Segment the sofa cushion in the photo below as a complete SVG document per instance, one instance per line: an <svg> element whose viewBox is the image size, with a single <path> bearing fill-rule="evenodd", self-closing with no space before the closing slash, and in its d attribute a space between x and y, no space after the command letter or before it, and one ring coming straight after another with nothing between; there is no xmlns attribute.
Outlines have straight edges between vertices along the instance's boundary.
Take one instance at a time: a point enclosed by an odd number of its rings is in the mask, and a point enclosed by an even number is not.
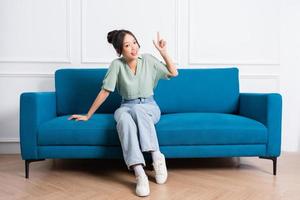
<svg viewBox="0 0 300 200"><path fill-rule="evenodd" d="M205 145L240 144L265 144L267 140L267 128L261 123L252 119L236 115L216 113L180 113L176 114L170 114L162 115L159 123L158 123L156 128L159 133L159 140L162 145L196 145L201 144Z"/></svg>
<svg viewBox="0 0 300 200"><path fill-rule="evenodd" d="M265 126L259 122L245 117L230 114L208 113L180 113L176 114L170 114L162 115L160 121L156 126L159 142L161 146L186 145L194 145L235 144L265 144L267 140L267 130ZM86 121L70 121L66 119L70 116L61 116L42 124L38 131L38 145L96 145L111 146L120 145L120 144L116 130L116 124L112 114L94 114L90 120Z"/></svg>
<svg viewBox="0 0 300 200"><path fill-rule="evenodd" d="M105 145L103 146L119 145L119 141L115 126L115 122L112 114L94 114L92 118L87 121L82 121L68 120L68 116L61 116L42 124L39 129L38 134L38 144L41 145Z"/></svg>

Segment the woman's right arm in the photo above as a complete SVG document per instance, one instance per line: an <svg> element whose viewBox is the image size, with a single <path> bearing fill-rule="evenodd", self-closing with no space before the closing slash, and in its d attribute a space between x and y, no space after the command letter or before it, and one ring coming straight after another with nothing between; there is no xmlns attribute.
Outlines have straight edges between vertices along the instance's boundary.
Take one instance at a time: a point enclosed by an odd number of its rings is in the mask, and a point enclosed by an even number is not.
<svg viewBox="0 0 300 200"><path fill-rule="evenodd" d="M104 89L102 89L97 96L89 110L87 114L85 115L73 115L67 119L70 119L68 120L75 119L77 121L81 120L86 121L91 118L91 117L95 112L102 104L106 99L109 96L110 92Z"/></svg>

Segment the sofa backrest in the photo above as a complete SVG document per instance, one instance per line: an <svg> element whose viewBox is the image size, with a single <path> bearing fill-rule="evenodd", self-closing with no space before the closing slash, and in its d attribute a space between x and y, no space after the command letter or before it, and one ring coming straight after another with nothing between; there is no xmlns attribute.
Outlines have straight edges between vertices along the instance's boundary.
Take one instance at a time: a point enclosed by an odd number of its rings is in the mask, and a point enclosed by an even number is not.
<svg viewBox="0 0 300 200"><path fill-rule="evenodd" d="M57 116L81 113L87 113L90 107L97 96L101 89L103 79L106 73L107 69L60 69L55 72L55 85L57 105ZM121 101L121 97L115 92L111 93L104 103L100 107L95 113L113 113L119 106Z"/></svg>
<svg viewBox="0 0 300 200"><path fill-rule="evenodd" d="M239 87L238 68L219 68L217 69L183 69L179 70L179 76L175 77L170 80L165 81L160 81L155 91L155 98L158 104L160 105L162 113L193 112L207 112L230 113L235 113L237 112L239 97Z"/></svg>
<svg viewBox="0 0 300 200"><path fill-rule="evenodd" d="M208 112L235 113L237 110L239 94L238 68L220 68L218 69L179 69L179 76L175 77L170 80L161 80L154 92L155 98L161 109L162 113L200 112ZM87 113L94 100L101 89L103 79L106 73L107 69L60 69L55 72L55 83L57 103L57 115L66 115L80 113ZM97 111L97 113L112 113L120 106L121 98L115 90Z"/></svg>

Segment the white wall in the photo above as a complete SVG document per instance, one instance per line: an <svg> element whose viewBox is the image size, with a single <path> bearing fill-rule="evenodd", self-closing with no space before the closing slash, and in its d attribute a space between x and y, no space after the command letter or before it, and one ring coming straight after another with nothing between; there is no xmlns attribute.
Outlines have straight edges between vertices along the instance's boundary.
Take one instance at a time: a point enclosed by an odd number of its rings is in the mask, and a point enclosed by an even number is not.
<svg viewBox="0 0 300 200"><path fill-rule="evenodd" d="M282 149L289 151L299 151L300 129L298 122L300 118L300 108L296 85L300 83L297 79L300 49L300 29L297 25L300 18L300 3L296 0L209 0L191 0L187 1L175 0L154 0L150 1L132 0L125 1L117 0L104 1L90 0L0 0L0 91L3 98L0 105L0 153L8 153L19 152L19 95L25 91L49 91L54 90L53 74L56 69L63 68L106 68L110 61L116 57L114 50L106 41L106 35L108 31L121 28L133 30L142 46L141 52L148 52L159 56L152 43L158 29L168 42L169 51L179 68L202 68L236 66L240 69L241 92L280 92L284 98L283 130Z"/></svg>
<svg viewBox="0 0 300 200"><path fill-rule="evenodd" d="M300 94L299 96L300 88L300 43L300 28L299 24L300 20L300 1L296 0L282 0L281 3L281 33L280 42L281 47L280 60L281 58L280 67L280 90L282 94L284 99L283 106L283 131L284 129L283 142L284 148L289 151L293 151L297 148L300 152Z"/></svg>

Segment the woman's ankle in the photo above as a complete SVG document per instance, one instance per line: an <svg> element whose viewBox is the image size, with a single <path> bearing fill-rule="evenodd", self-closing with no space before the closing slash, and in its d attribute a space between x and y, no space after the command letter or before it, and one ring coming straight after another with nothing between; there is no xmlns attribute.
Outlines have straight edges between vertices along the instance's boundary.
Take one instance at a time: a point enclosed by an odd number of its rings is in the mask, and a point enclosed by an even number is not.
<svg viewBox="0 0 300 200"><path fill-rule="evenodd" d="M151 154L153 162L154 162L162 157L162 153L158 150L156 151L152 151Z"/></svg>
<svg viewBox="0 0 300 200"><path fill-rule="evenodd" d="M139 164L132 166L132 168L134 171L136 177L142 175L146 175L146 174L143 168L142 164Z"/></svg>

